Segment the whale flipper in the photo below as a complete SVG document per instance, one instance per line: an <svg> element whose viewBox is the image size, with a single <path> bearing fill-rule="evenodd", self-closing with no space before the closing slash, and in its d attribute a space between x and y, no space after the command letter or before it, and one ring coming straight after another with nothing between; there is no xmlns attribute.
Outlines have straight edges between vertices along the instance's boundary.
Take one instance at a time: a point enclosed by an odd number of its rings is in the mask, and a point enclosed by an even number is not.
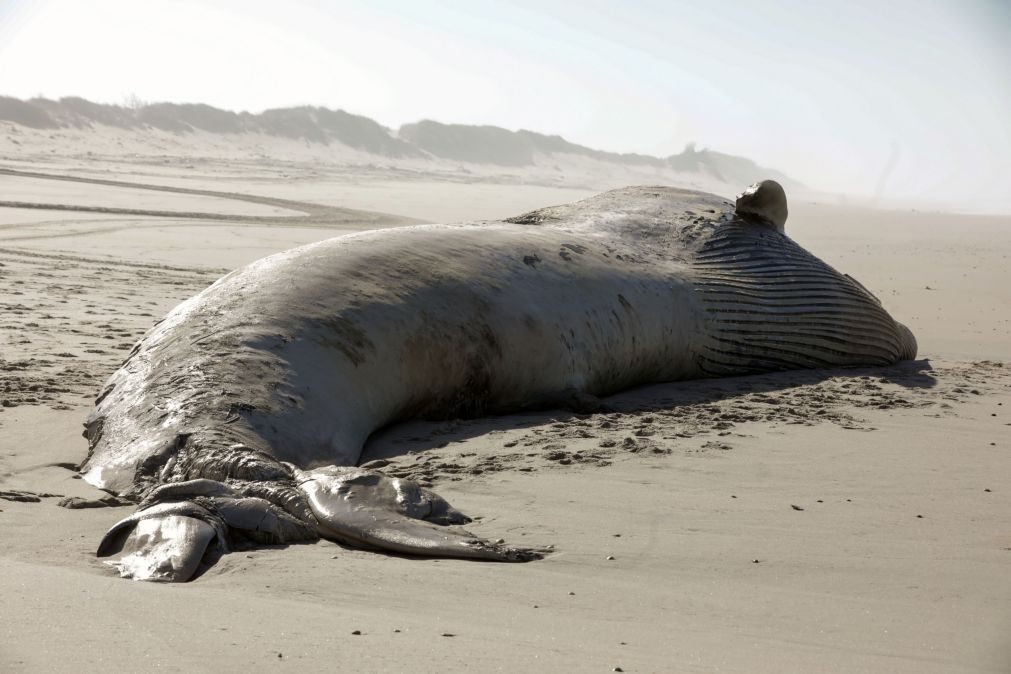
<svg viewBox="0 0 1011 674"><path fill-rule="evenodd" d="M362 547L381 549L401 554L517 562L540 559L544 551L511 547L481 539L463 529L447 526L466 523L469 519L436 494L409 480L388 477L376 472L358 468L331 467L298 473L299 485L319 523L318 532L320 536L337 542Z"/></svg>

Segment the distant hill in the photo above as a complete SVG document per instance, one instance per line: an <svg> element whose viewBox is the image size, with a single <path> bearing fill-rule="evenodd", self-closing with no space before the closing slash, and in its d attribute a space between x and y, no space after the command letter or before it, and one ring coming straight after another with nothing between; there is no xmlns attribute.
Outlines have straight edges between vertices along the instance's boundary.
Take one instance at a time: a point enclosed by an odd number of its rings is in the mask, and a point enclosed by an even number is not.
<svg viewBox="0 0 1011 674"><path fill-rule="evenodd" d="M572 143L557 135L548 135L526 130L512 131L496 126L449 124L428 120L404 125L396 132L367 117L322 107L306 106L272 109L257 114L227 111L203 104L156 103L131 107L96 103L77 97L67 97L56 100L37 98L26 101L0 96L0 120L36 129L112 127L140 132L151 128L176 134L186 134L198 131L216 134L258 133L323 145L338 143L359 151L387 158L438 159L477 164L519 168L536 165L539 159L550 158L580 157L621 167L707 175L729 185L743 186L759 178L775 178L790 189L803 186L776 170L761 167L749 159L688 145L682 153L663 158L640 154L607 152Z"/></svg>
<svg viewBox="0 0 1011 674"><path fill-rule="evenodd" d="M526 130L514 132L496 126L477 126L454 124L445 124L429 120L424 120L418 123L402 125L399 131L400 137L432 155L464 161L496 164L506 166L523 166L532 164L536 153L581 155L608 162L663 167L666 160L646 155L613 153L596 150L572 143L557 135L550 136Z"/></svg>

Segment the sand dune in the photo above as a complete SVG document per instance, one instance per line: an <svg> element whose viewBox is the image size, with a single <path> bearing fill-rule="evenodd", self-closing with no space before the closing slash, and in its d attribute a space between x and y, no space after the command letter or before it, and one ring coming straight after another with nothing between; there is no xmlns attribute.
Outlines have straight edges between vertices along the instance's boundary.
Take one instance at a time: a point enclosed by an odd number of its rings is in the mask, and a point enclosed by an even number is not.
<svg viewBox="0 0 1011 674"><path fill-rule="evenodd" d="M294 245L365 228L408 222L497 218L588 195L586 186L461 179L443 173L324 165L307 155L291 162L213 159L191 168L113 149L101 160L67 156L7 155L3 168L75 178L0 174L1 198L23 208L0 208L0 587L0 669L7 671L232 670L267 667L367 671L517 670L574 671L798 671L1002 672L1011 667L1011 507L1009 435L1011 396L1010 218L848 209L800 200L792 203L788 232L831 264L861 280L920 338L921 359L889 368L794 373L653 386L614 396L603 414L583 415L552 411L477 420L401 424L374 437L366 451L389 472L429 482L461 509L479 517L473 531L556 548L546 560L521 566L394 558L325 543L231 553L193 584L165 586L125 582L92 554L106 528L131 508L58 509L57 497L97 495L70 470L85 456L80 427L96 392L139 337L165 312L233 267Z"/></svg>
<svg viewBox="0 0 1011 674"><path fill-rule="evenodd" d="M410 159L455 161L502 167L531 167L543 162L566 163L567 158L582 156L611 167L623 166L706 174L726 183L749 183L762 178L773 178L794 189L802 185L775 170L758 166L751 160L688 145L682 153L663 158L640 154L605 152L569 142L562 137L525 130L513 131L490 125L447 124L430 120L404 125L395 132L364 116L313 106L272 109L256 114L223 110L204 104L153 103L129 107L96 103L77 97L66 97L57 101L39 97L26 101L0 96L0 119L31 130L80 129L106 136L117 130L133 130L143 134L154 130L182 137L197 132L223 137L234 145L241 144L249 133L318 145L349 149L390 160Z"/></svg>

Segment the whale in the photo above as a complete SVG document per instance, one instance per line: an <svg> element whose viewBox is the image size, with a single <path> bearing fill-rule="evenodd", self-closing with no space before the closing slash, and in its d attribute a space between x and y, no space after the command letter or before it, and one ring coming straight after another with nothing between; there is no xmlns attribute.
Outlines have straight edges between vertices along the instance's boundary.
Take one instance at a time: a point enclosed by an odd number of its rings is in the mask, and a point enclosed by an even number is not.
<svg viewBox="0 0 1011 674"><path fill-rule="evenodd" d="M110 527L97 550L126 579L187 582L236 547L328 541L392 554L512 562L540 559L550 548L513 546L470 534L467 517L427 487L360 464L363 447L372 432L402 420L469 418L535 408L591 409L605 396L643 384L791 370L887 365L916 356L916 339L864 286L803 248L786 234L787 198L782 186L770 179L750 186L733 201L707 193L666 186L630 187L500 220L448 225L416 225L348 234L272 255L229 273L170 312L143 337L102 389L84 427L89 450L79 469L87 483L137 505L135 513Z"/></svg>

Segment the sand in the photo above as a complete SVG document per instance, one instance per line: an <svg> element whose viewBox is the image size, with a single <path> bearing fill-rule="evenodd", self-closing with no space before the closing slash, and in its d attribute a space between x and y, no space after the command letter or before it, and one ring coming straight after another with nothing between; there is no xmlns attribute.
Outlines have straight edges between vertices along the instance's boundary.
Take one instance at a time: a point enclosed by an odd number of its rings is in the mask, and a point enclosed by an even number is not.
<svg viewBox="0 0 1011 674"><path fill-rule="evenodd" d="M63 510L56 496L97 496L71 469L87 451L79 432L95 394L135 341L165 312L230 269L275 251L363 228L409 222L496 218L589 195L586 186L503 180L450 180L441 174L302 163L200 161L186 168L108 149L101 159L8 156L0 168L176 188L172 192L0 173L0 200L28 203L0 212L0 671L237 671L254 670L345 671L855 672L1005 672L1011 669L1011 363L1011 217L849 209L802 199L792 201L787 233L871 289L920 338L921 360L883 369L795 373L646 387L608 399L610 412L582 417L560 411L394 427L370 441L366 458L391 460L388 470L433 481L439 492L473 517L476 534L556 548L544 561L519 565L409 559L351 550L327 542L233 552L192 584L164 585L127 582L92 555L105 529L132 509ZM45 210L44 203L96 210ZM282 201L243 201L241 193ZM390 214L361 216L346 208Z"/></svg>

